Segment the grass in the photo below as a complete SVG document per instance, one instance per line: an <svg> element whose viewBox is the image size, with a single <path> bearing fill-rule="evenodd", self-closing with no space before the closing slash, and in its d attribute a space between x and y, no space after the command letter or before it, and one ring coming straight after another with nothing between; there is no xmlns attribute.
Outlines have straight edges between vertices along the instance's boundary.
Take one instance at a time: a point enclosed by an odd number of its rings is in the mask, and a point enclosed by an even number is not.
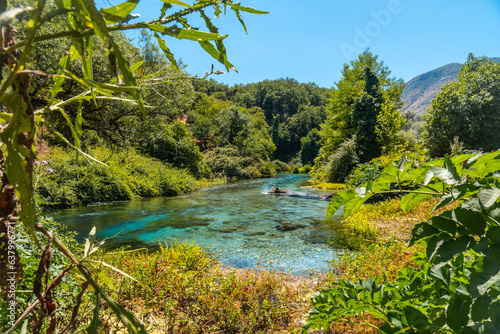
<svg viewBox="0 0 500 334"><path fill-rule="evenodd" d="M148 320L150 332L170 333L298 333L310 307L309 299L316 287L318 279L288 275L274 270L250 269L237 269L223 267L201 248L193 244L183 243L170 248L161 247L160 251L153 253L126 253L122 256L118 254L104 257L105 261L134 276L137 282L128 279L118 273L109 271L109 275L115 279L115 286L121 286L120 301L127 305L139 318Z"/></svg>
<svg viewBox="0 0 500 334"><path fill-rule="evenodd" d="M325 190L329 190L338 192L339 191L347 190L346 185L342 183L336 183L320 182L322 183L317 183L307 187L308 188L318 189Z"/></svg>

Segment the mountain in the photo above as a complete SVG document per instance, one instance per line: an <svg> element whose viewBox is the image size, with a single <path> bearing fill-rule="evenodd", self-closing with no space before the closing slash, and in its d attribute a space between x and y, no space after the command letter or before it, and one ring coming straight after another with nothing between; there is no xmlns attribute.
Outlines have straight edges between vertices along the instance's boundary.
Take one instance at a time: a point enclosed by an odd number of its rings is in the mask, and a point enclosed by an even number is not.
<svg viewBox="0 0 500 334"><path fill-rule="evenodd" d="M451 63L420 75L412 79L406 83L406 87L403 92L402 99L405 104L402 111L411 110L418 114L423 114L435 96L441 89L442 86L452 81L456 80L456 77L460 70L462 64L456 63ZM500 58L488 58L493 61L500 63Z"/></svg>

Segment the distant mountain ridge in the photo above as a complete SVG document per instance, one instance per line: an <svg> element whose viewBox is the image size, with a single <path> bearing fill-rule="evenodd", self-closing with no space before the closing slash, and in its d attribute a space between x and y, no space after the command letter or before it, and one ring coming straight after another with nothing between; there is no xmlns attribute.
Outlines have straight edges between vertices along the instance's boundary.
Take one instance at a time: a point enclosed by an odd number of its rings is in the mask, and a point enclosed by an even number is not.
<svg viewBox="0 0 500 334"><path fill-rule="evenodd" d="M461 64L457 63L451 63L438 68L420 75L412 79L406 83L406 87L402 95L402 99L405 104L402 111L411 110L418 114L424 114L427 108L436 94L440 91L442 86L450 82L455 80L461 68ZM500 62L500 57L488 58L495 62Z"/></svg>

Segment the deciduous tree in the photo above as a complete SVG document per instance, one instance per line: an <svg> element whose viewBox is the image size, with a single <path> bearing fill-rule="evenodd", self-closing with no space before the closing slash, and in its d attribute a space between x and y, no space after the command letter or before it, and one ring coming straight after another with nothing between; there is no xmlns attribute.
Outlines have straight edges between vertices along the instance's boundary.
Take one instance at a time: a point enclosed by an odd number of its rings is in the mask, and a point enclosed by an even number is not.
<svg viewBox="0 0 500 334"><path fill-rule="evenodd" d="M451 150L450 145L455 137L459 136L459 140L468 149L483 149L489 151L500 148L500 95L500 64L492 62L485 57L477 58L470 54L466 62L462 67L457 80L446 85L436 96L424 117L423 138L431 156L442 156Z"/></svg>

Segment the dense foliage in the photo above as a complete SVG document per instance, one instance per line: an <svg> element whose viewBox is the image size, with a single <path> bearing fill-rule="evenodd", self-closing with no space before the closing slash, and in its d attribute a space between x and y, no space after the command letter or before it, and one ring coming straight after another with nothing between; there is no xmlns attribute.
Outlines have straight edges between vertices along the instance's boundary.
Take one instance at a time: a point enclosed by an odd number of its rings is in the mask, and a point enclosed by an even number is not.
<svg viewBox="0 0 500 334"><path fill-rule="evenodd" d="M461 68L456 81L448 83L436 96L424 117L425 122L423 127L424 131L423 138L431 156L443 156L451 151L450 144L455 137L459 137L459 141L463 144L465 148L477 150L483 148L486 152L500 148L500 134L498 130L500 123L500 115L498 111L500 107L500 64L483 57L477 58L470 54L466 62Z"/></svg>
<svg viewBox="0 0 500 334"><path fill-rule="evenodd" d="M165 164L155 159L142 156L132 151L111 152L108 148L93 149L90 153L101 161L105 162L109 166L97 165L92 165L81 159L76 161L73 154L69 154L59 149L52 149L51 153L44 156L48 160L35 161L34 178L37 202L42 209L86 204L98 202L106 202L130 199L140 197L168 196L181 194L198 190L200 186L196 179L186 170L179 169Z"/></svg>
<svg viewBox="0 0 500 334"><path fill-rule="evenodd" d="M19 1L0 3L0 25L2 40L0 65L1 139L0 162L1 179L0 198L0 262L1 284L4 291L17 283L22 276L23 267L14 243L15 225L20 222L26 229L36 247L42 250L35 258L39 266L33 281L33 296L25 312L9 322L10 332L24 324L23 332L66 332L72 330L76 324L84 292L76 297L70 317L63 317L65 324L58 321L58 306L54 298L61 283L76 272L84 290L91 286L94 304L91 319L84 322L88 333L98 332L102 322L102 315L107 312L130 333L145 333L145 326L113 299L112 295L101 286L87 259L94 250L89 239L82 254L74 255L61 240L42 225L37 223L33 174L36 164L36 138L40 127L46 127L60 141L78 152L75 160L84 158L90 162L101 165L106 165L85 151L84 130L93 130L100 140L107 136L110 142L118 142L114 138L122 135L121 121L126 114L148 116L148 108L167 119L179 111L162 110L162 105L151 98L145 101L149 90L168 101L161 93L170 86L155 87L145 85L156 71L147 56L149 44L145 43L143 55L148 62L145 67L141 68L145 63L137 49L131 46L119 32L134 29L147 29L156 39L170 67L178 69L178 65L163 37L173 37L195 41L209 54L229 70L236 68L227 60L224 40L228 35L221 35L213 21L223 12L233 11L244 28L242 12L261 14L265 13L228 0L222 1L201 0L189 5L181 1L164 0L159 19L130 24L130 15L139 1L128 1L118 5L98 10L92 0ZM95 193L102 190L125 197L129 195L121 180L114 180L106 171L98 170L94 179L84 174L85 188ZM60 267L50 267L54 248L58 249L68 261ZM202 16L207 32L191 26L188 17L194 13ZM73 170L66 170L67 178L78 177L73 172L89 173L76 163ZM11 305L16 305L16 299L8 294L3 298ZM16 271L11 282L7 280L8 272ZM193 169L182 161L173 161L184 167ZM168 134L159 142L170 143ZM192 141L186 143L188 152L193 146ZM160 175L160 188L169 186L161 186L164 176ZM182 132L175 140L182 142ZM14 7L20 4L29 4L32 6ZM47 239L40 238L37 231L43 234ZM43 250L39 241L46 242ZM95 189L92 182L101 184ZM29 326L26 317L32 318ZM167 128L166 132L178 130Z"/></svg>
<svg viewBox="0 0 500 334"><path fill-rule="evenodd" d="M396 80L390 77L390 72L383 62L379 62L377 57L367 50L359 56L357 60L344 65L341 79L330 92L327 108L328 117L322 126L320 132L322 145L319 156L315 162L315 174L318 179L331 182L343 182L352 167L359 162L366 162L379 155L383 151L390 152L398 141L396 135L403 124L402 115L397 111L401 106L400 100L404 85L401 80ZM342 155L346 145L342 143L350 140L354 141L352 160L347 163L351 166L344 167L332 165L333 155ZM331 167L335 170L344 169L342 173L330 172Z"/></svg>
<svg viewBox="0 0 500 334"><path fill-rule="evenodd" d="M236 85L232 87L218 83L213 80L206 80L194 79L193 84L197 91L223 101L230 101L241 107L247 108L252 114L261 116L271 128L270 132L276 148L275 157L287 163L301 151L301 139L307 136L310 131L319 127L326 117L325 108L328 90L312 83L306 84L288 78L243 85ZM305 165L307 162L302 161Z"/></svg>
<svg viewBox="0 0 500 334"><path fill-rule="evenodd" d="M228 177L249 178L268 177L274 175L275 171L270 164L275 147L269 134L267 123L261 118L252 114L245 108L201 94L197 99L193 107L187 114L187 126L192 132L204 156L204 162L212 175L216 177Z"/></svg>
<svg viewBox="0 0 500 334"><path fill-rule="evenodd" d="M380 278L357 281L341 280L335 283L335 287L323 291L312 300L314 305L305 332L309 328L327 328L330 322L352 316L359 316L368 324L384 333L431 333L436 331L472 333L482 332L486 333L493 332L499 327L498 308L500 304L498 284L500 282L498 253L500 214L500 154L496 152L482 155L463 155L430 162L424 167L412 168L413 163L401 162L397 167L389 164L378 178L353 191L338 194L330 203L329 216L342 210L344 217L356 211L369 199L378 194L390 192L406 194L401 200L402 210L409 210L423 200L435 196L441 198L434 210L443 208L455 201L459 202L458 206L445 211L414 227L411 243L421 245L426 251L417 254L414 260L418 267L408 266L399 271L398 279L391 283L384 283ZM371 323L363 314L371 314L374 318L383 319L382 323ZM416 188L412 190L402 190L401 185L412 183Z"/></svg>

